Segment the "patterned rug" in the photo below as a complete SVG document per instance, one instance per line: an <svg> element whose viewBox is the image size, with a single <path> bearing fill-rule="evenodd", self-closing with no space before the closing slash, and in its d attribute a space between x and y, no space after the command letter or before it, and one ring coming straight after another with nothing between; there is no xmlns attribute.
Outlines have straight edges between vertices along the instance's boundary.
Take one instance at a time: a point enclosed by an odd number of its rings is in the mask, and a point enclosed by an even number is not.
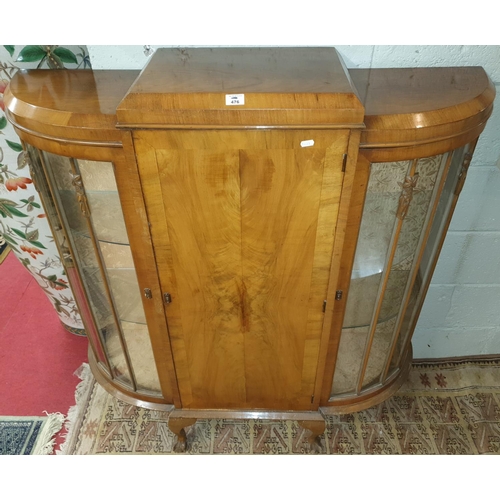
<svg viewBox="0 0 500 500"><path fill-rule="evenodd" d="M432 454L437 455L460 454L500 454L500 359L480 361L457 361L445 363L414 363L408 380L396 395L376 407L355 413L339 416L328 416L326 430L321 439L323 454L347 454L364 455L387 454ZM82 380L77 389L77 405L70 410L67 439L57 454L82 455L146 455L173 454L174 436L167 427L168 414L136 407L119 401L103 390L94 380L87 365L83 365L79 374ZM239 420L213 419L201 420L187 430L190 454L307 454L305 443L306 432L294 421Z"/></svg>
<svg viewBox="0 0 500 500"><path fill-rule="evenodd" d="M55 440L55 435L61 430L64 420L64 416L58 412L53 414L49 414L45 417L0 417L0 455L50 455L53 451Z"/></svg>

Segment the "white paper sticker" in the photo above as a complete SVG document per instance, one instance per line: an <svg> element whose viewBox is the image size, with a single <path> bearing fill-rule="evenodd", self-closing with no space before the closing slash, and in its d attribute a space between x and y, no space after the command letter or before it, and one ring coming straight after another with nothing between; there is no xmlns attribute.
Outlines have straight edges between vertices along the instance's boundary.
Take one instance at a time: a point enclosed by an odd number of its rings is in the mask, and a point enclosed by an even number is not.
<svg viewBox="0 0 500 500"><path fill-rule="evenodd" d="M245 95L243 94L226 94L225 99L226 97L226 105L244 105L245 103Z"/></svg>
<svg viewBox="0 0 500 500"><path fill-rule="evenodd" d="M314 145L314 140L303 140L305 141L301 141L300 145L302 146L300 147L309 147Z"/></svg>

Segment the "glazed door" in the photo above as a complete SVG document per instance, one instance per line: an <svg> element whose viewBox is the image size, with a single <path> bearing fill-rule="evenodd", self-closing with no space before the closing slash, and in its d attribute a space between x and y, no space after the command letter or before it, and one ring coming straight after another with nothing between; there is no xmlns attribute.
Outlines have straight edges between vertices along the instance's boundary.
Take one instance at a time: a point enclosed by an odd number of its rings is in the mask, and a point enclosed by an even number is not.
<svg viewBox="0 0 500 500"><path fill-rule="evenodd" d="M133 135L162 290L167 295L166 315L183 408L252 408L292 410L311 409L323 321L323 304L327 293L336 223L343 178L342 167L349 131L254 130L248 131L138 131Z"/></svg>

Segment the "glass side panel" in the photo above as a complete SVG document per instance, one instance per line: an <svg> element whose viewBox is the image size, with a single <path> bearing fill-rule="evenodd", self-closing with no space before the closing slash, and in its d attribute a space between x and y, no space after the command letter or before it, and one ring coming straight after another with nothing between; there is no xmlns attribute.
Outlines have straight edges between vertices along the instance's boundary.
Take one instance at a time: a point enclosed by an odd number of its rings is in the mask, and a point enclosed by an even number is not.
<svg viewBox="0 0 500 500"><path fill-rule="evenodd" d="M411 161L379 163L370 165L370 173L351 279L345 314L344 325L340 342L332 390L332 394L341 394L355 391L371 322L375 308L382 277L396 224L396 217L402 184L411 167ZM390 318L395 314L391 303L386 303L380 314L381 318ZM398 293L397 289L387 291L393 295ZM394 282L389 285L397 287L398 283Z"/></svg>
<svg viewBox="0 0 500 500"><path fill-rule="evenodd" d="M77 163L82 179L102 262L103 272L110 288L119 324L134 373L138 391L162 394L148 330L139 287L120 202L112 164L108 162L98 162L78 159ZM120 338L116 335L109 341L109 349L120 349Z"/></svg>
<svg viewBox="0 0 500 500"><path fill-rule="evenodd" d="M52 231L57 248L62 259L64 267L68 275L69 283L72 288L73 294L77 302L80 306L80 313L85 325L85 331L97 360L106 366L106 357L102 348L102 342L96 329L90 311L82 305L85 301L81 282L78 275L71 253L65 232L43 170L43 166L40 160L40 152L35 148L26 143L26 149L30 157L30 171L44 206L45 212Z"/></svg>
<svg viewBox="0 0 500 500"><path fill-rule="evenodd" d="M348 299L345 314L344 327L349 328L370 325L381 276L385 265L396 221L395 217L401 192L401 186L412 162L406 161L402 162L372 164L370 168L370 175L355 256ZM391 307L386 311L381 312L382 317L391 316Z"/></svg>
<svg viewBox="0 0 500 500"><path fill-rule="evenodd" d="M389 272L387 289L382 291L382 311L390 309L394 313L389 317L379 316L374 334L373 340L363 381L363 387L379 381L380 377L384 373L396 328L399 322L399 316L405 306L406 292L414 273L413 264L417 258L423 243L423 238L432 210L434 198L439 188L439 183L448 155L446 154L429 158L419 159L416 166L414 175L416 180L412 194L412 198L402 224L398 239L394 242L396 246L394 256Z"/></svg>
<svg viewBox="0 0 500 500"><path fill-rule="evenodd" d="M26 150L30 158L30 173L40 194L53 235L59 251L65 266L73 267L73 262L71 256L63 229L47 181L43 172L43 168L41 164L38 150L26 143Z"/></svg>
<svg viewBox="0 0 500 500"><path fill-rule="evenodd" d="M131 388L133 383L126 361L124 351L119 342L119 334L113 314L112 305L109 300L107 293L104 273L91 237L91 226L89 221L83 214L82 198L76 193L76 186L78 179L70 159L49 153L43 152L44 161L53 186L53 190L58 201L60 214L63 219L77 263L95 324L100 335L112 372L112 376Z"/></svg>
<svg viewBox="0 0 500 500"><path fill-rule="evenodd" d="M404 315L391 364L391 371L398 368L401 356L415 325L415 321L424 299L424 295L431 278L432 272L443 240L455 197L455 192L462 168L464 156L469 150L469 145L454 151L448 174L437 207L427 242L419 266L416 278L411 290L409 303Z"/></svg>
<svg viewBox="0 0 500 500"><path fill-rule="evenodd" d="M400 363L418 316L444 236L454 202L456 188L460 178L465 153L471 149L467 146L451 153L417 160L403 175L419 176L413 187L406 215L402 218L395 217L398 213L397 200L404 191L402 179L397 181L399 189L396 195L389 189L380 195L392 200L392 217L382 217L383 210L379 208L384 202L373 205L374 188L380 184L371 181L378 168L384 168L387 175L397 174L398 169L391 170L399 163L372 164L353 270L331 395L354 394L360 389L359 378L364 356L368 356L361 390L381 382L386 372L389 377L399 369ZM385 240L384 245L370 244L366 241L378 241ZM382 263L378 273L369 270L375 270L378 263ZM372 314L378 307L380 311L379 316ZM442 178L449 163L446 180ZM374 336L370 345L371 331ZM390 181L381 184L389 186ZM388 358L393 349L393 357Z"/></svg>

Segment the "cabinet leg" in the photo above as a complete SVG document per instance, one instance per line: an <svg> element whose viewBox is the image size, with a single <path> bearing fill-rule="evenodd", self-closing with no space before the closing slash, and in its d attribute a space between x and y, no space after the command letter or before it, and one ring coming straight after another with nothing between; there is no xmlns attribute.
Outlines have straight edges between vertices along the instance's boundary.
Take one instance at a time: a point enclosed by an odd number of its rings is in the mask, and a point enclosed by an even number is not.
<svg viewBox="0 0 500 500"><path fill-rule="evenodd" d="M325 432L326 426L326 422L323 420L299 420L298 422L301 427L310 431L310 433L307 439L310 452L319 453L322 451L321 440L320 436Z"/></svg>
<svg viewBox="0 0 500 500"><path fill-rule="evenodd" d="M178 453L182 453L187 451L187 439L186 435L185 428L195 424L197 420L196 418L169 417L168 424L169 429L178 437L174 446L174 452Z"/></svg>

